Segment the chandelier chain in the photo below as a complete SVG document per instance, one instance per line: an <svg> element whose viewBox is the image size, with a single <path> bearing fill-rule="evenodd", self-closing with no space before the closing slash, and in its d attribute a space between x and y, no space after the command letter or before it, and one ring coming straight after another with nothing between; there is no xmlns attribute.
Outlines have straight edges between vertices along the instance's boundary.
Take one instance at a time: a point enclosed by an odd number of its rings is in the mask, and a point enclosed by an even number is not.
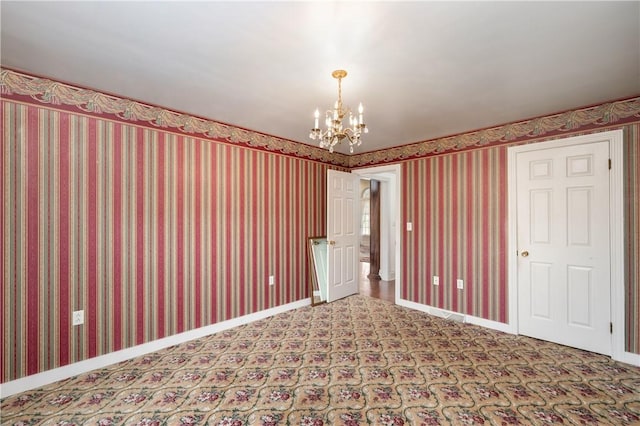
<svg viewBox="0 0 640 426"><path fill-rule="evenodd" d="M341 83L342 77L339 77L338 80L338 106L339 114L342 113L342 92Z"/></svg>

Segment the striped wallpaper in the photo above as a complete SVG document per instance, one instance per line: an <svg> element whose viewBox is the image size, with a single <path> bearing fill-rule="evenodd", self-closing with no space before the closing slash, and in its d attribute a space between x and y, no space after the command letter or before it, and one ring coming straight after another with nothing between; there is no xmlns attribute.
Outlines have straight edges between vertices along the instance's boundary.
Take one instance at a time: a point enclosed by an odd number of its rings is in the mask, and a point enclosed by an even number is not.
<svg viewBox="0 0 640 426"><path fill-rule="evenodd" d="M640 355L640 123L624 127L625 147L624 151L625 163L625 198L624 202L625 216L624 233L626 237L625 248L625 317L627 321L626 350Z"/></svg>
<svg viewBox="0 0 640 426"><path fill-rule="evenodd" d="M306 237L325 233L325 179L327 164L195 138L151 128L4 100L1 105L2 126L0 240L2 289L1 302L2 359L0 376L3 382L189 330L308 297ZM71 328L71 311L85 309L85 325ZM275 275L276 286L268 287L268 275Z"/></svg>
<svg viewBox="0 0 640 426"><path fill-rule="evenodd" d="M414 302L501 322L507 322L507 282L506 278L507 212L506 172L507 158L505 147L497 147L418 159L404 163L402 180L404 193L403 216L406 222L413 222L413 231L405 233L402 243L404 264L402 273L404 285L401 289L401 297ZM455 285L456 279L464 279L465 291L457 290ZM440 286L431 285L433 275L439 276Z"/></svg>
<svg viewBox="0 0 640 426"><path fill-rule="evenodd" d="M403 191L403 222L413 222L413 231L404 233L402 243L403 263L401 297L410 301L504 323L508 322L507 252L507 145L436 155L404 162L402 179ZM621 126L624 130L625 222L625 313L626 322L625 350L640 354L640 123ZM458 277L464 280L465 291L457 290L454 283ZM432 286L432 275L439 275L441 286Z"/></svg>
<svg viewBox="0 0 640 426"><path fill-rule="evenodd" d="M245 130L241 139L232 128L219 139L185 133L180 125L157 129L155 122L89 108L83 90L49 81L43 82L2 70L0 181L0 276L2 281L0 325L1 341L0 380L4 382L160 338L308 297L305 238L325 233L326 169L334 167L320 153L283 144L264 147L265 137ZM502 322L507 322L506 210L507 144L541 141L543 136L535 132L519 139L499 139L480 147L439 149L441 140L431 149L428 141L420 144L422 158L390 156L402 165L402 221L413 221L414 231L402 234L402 299ZM625 146L625 220L626 350L640 354L640 119L631 102L606 105L601 125L595 113L582 130L569 113L549 117L568 134L612 128L611 117L624 116ZM71 311L85 309L85 325L73 328L70 324ZM454 290L450 284L458 278L465 279L465 291ZM105 107L129 103L110 96ZM431 286L432 275L439 275L442 286ZM268 275L275 275L276 286L268 287ZM378 153L383 164L390 161L384 153ZM512 125L491 129L498 134Z"/></svg>

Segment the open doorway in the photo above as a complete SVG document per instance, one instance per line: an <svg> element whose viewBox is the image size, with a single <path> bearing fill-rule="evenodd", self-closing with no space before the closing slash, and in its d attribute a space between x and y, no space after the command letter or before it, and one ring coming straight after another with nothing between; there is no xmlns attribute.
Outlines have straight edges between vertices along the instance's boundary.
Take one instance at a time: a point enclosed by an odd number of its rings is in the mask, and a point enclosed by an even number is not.
<svg viewBox="0 0 640 426"><path fill-rule="evenodd" d="M376 189L378 199L377 204L379 213L374 212L374 204L370 204L368 223L362 215L361 234L366 235L364 227L368 225L369 246L378 243L377 255L378 259L378 270L372 275L370 271L372 251L369 252L369 262L360 261L360 293L394 302L399 298L400 278L400 230L396 223L401 218L400 181L400 165L390 165L356 170L352 172L359 175L367 183L361 183L362 202L364 207L364 197L369 196L369 202L374 198L369 181L374 180L380 185ZM379 232L377 236L372 235L372 221L371 214L379 214ZM367 242L366 237L360 241L364 246ZM366 186L369 186L369 194L366 193Z"/></svg>
<svg viewBox="0 0 640 426"><path fill-rule="evenodd" d="M361 205L360 242L360 264L359 293L365 295L393 302L395 301L395 281L391 278L384 281L380 275L380 242L381 228L380 205L381 181L372 178L360 179L360 201Z"/></svg>

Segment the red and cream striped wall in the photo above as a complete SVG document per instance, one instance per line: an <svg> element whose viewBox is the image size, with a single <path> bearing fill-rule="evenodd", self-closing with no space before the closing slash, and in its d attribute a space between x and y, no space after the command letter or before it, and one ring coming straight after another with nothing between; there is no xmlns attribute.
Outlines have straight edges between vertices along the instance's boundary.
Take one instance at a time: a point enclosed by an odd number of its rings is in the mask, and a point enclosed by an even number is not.
<svg viewBox="0 0 640 426"><path fill-rule="evenodd" d="M625 340L626 351L640 354L640 123L624 126L624 151L625 167L624 174L625 180L624 197L625 221L624 225L625 243L625 314L627 334Z"/></svg>
<svg viewBox="0 0 640 426"><path fill-rule="evenodd" d="M198 137L182 128L181 115L48 81L3 70L3 98L0 104L1 133L0 172L0 277L2 281L0 325L1 341L0 379L3 383L64 365L307 298L306 237L325 233L326 169L356 165L357 155L346 162L301 144L191 118L184 123L204 129ZM415 230L402 238L402 299L500 322L508 321L506 261L507 162L505 142L478 147L437 149L407 158L400 149L370 155L381 158L380 163L399 162L402 166L402 223L412 221ZM633 106L633 116L619 126L625 133L625 228L626 350L640 355L640 115ZM453 291L451 286L432 287L430 280L435 273L445 282L464 275L466 292ZM610 123L580 127L572 120L566 133L612 128ZM85 325L70 327L71 311L86 309ZM224 136L207 136L207 128L215 128ZM275 275L276 286L268 287L268 275ZM169 124L153 122L158 112ZM508 143L536 142L535 136ZM415 150L432 146L428 140Z"/></svg>
<svg viewBox="0 0 640 426"><path fill-rule="evenodd" d="M306 237L324 234L326 164L85 115L4 100L1 104L2 130L1 182L2 194L0 237L2 296L2 382L14 379L308 297ZM84 309L87 315L84 326L70 328L71 311ZM277 285L268 286L268 275L274 275Z"/></svg>
<svg viewBox="0 0 640 426"><path fill-rule="evenodd" d="M470 315L503 323L507 323L507 193L506 189L507 147L497 147L436 156L410 161L404 164L402 177L404 194L403 215L407 222L413 222L413 231L405 234L403 245L403 285L400 297L410 301ZM466 291L462 292L455 290L456 278L463 278ZM442 285L434 286L430 282L433 275L438 275Z"/></svg>
<svg viewBox="0 0 640 426"><path fill-rule="evenodd" d="M413 231L404 234L402 245L402 278L401 298L409 301L503 323L508 322L507 261L507 144L458 152L451 152L410 160L403 163L403 222L413 222ZM626 322L625 351L640 354L640 123L619 126L624 130L625 222L625 314ZM464 278L465 292L458 291L453 284L457 278ZM431 281L433 275L438 275L441 282L449 285L432 286Z"/></svg>

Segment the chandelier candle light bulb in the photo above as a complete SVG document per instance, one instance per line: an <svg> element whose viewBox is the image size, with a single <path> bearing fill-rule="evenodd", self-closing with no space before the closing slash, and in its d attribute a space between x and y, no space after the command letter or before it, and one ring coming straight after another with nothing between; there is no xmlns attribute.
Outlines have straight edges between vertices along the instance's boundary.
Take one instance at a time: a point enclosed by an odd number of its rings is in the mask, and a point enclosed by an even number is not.
<svg viewBox="0 0 640 426"><path fill-rule="evenodd" d="M341 87L341 81L348 73L344 70L335 70L331 75L338 80L338 100L336 101L332 110L327 110L325 114L325 120L326 130L322 131L319 127L319 111L317 108L314 114L314 127L310 133L310 138L314 140L318 139L320 147L327 148L333 153L335 145L345 140L349 143L350 153L353 153L353 147L361 145L361 137L362 133L369 133L363 118L363 106L360 102L358 112L359 116L354 116L348 108L343 109ZM347 114L349 115L349 123L350 127L343 129L342 121Z"/></svg>

